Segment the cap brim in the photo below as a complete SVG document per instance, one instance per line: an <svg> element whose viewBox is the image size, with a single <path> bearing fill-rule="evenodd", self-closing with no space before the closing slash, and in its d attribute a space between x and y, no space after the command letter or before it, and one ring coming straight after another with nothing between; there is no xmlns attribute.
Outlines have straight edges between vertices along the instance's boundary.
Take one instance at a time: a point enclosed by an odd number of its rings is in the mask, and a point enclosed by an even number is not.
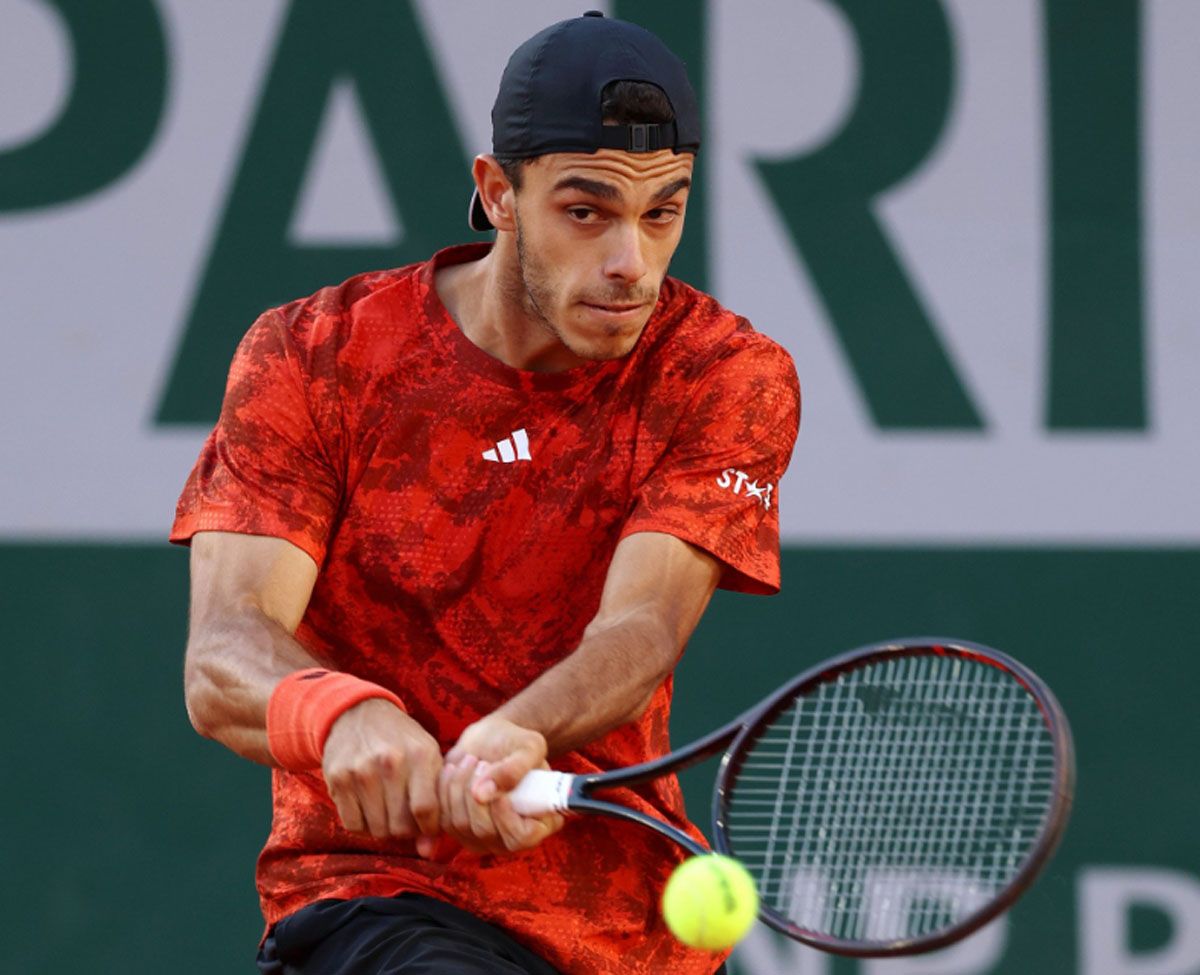
<svg viewBox="0 0 1200 975"><path fill-rule="evenodd" d="M472 193L469 209L468 222L471 229L481 232L495 229L483 207L478 188Z"/></svg>

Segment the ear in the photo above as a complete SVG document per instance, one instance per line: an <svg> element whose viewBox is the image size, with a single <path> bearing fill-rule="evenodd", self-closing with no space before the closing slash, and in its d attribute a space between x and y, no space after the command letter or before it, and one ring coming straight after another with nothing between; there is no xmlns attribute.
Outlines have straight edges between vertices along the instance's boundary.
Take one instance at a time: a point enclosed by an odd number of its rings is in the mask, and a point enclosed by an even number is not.
<svg viewBox="0 0 1200 975"><path fill-rule="evenodd" d="M472 174L483 205L493 226L499 231L516 231L515 211L515 191L500 165L492 155L480 155L475 157L472 168Z"/></svg>

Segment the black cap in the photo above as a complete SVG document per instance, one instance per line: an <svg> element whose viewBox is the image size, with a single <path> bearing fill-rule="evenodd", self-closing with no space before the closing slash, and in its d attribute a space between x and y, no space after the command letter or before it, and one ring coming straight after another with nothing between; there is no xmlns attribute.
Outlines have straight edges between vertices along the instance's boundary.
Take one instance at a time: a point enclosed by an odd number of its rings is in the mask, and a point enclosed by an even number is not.
<svg viewBox="0 0 1200 975"><path fill-rule="evenodd" d="M654 34L634 24L604 17L600 11L589 11L582 16L551 25L519 46L510 58L502 76L492 114L494 155L527 158L558 152L591 153L603 148L647 153L663 149L695 153L700 147L700 120L697 102L682 61ZM675 120L659 124L604 125L601 115L601 91L613 81L647 82L661 88L675 113ZM476 191L472 197L468 220L473 230L493 229Z"/></svg>

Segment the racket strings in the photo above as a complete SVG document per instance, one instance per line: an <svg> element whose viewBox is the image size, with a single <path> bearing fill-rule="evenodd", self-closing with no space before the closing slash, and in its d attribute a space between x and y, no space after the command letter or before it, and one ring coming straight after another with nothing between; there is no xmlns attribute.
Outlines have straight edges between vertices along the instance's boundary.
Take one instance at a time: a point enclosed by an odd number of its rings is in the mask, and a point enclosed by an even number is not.
<svg viewBox="0 0 1200 975"><path fill-rule="evenodd" d="M851 671L797 699L774 718L745 754L740 770L727 792L727 831L731 850L755 876L765 904L800 928L847 940L886 941L927 936L954 925L995 897L1015 877L1038 842L1056 789L1054 741L1034 698L1004 670L967 658L922 655L889 659Z"/></svg>

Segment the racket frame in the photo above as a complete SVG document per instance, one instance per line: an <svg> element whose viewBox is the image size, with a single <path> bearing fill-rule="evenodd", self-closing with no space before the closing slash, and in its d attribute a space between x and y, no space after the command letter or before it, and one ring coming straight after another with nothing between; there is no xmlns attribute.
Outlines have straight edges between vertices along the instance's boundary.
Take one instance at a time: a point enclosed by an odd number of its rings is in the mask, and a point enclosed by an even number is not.
<svg viewBox="0 0 1200 975"><path fill-rule="evenodd" d="M827 952L854 957L884 957L908 955L933 951L964 939L1009 908L1025 891L1054 852L1065 830L1073 800L1075 780L1074 744L1065 712L1047 685L1031 669L1001 651L968 641L934 637L915 637L866 645L825 661L799 675L737 722L740 728L721 761L713 791L712 812L713 845L716 852L736 857L728 838L729 803L733 785L746 755L762 729L796 700L822 685L835 681L840 675L892 659L932 655L970 660L992 666L1012 676L1035 701L1052 738L1054 759L1052 801L1036 844L1006 886L978 910L945 929L926 937L871 942L839 938L799 927L766 905L760 907L759 917L767 925L796 940Z"/></svg>
<svg viewBox="0 0 1200 975"><path fill-rule="evenodd" d="M697 856L713 852L684 832L635 808L594 797L595 792L638 785L686 769L724 751L713 790L712 813L713 851L736 857L728 838L729 797L744 759L760 730L798 698L848 672L894 658L933 655L966 659L990 665L1012 676L1033 697L1051 734L1054 750L1054 797L1037 842L1006 887L985 905L948 928L925 937L872 942L838 938L799 927L768 906L760 905L759 918L767 925L793 939L823 951L853 957L888 957L930 952L963 939L1009 908L1032 882L1053 853L1064 832L1073 799L1075 776L1073 741L1065 713L1049 688L1032 670L1006 654L977 643L938 637L916 637L877 643L851 650L806 670L731 722L679 749L645 763L603 772L573 774L563 809L615 817L649 828Z"/></svg>

